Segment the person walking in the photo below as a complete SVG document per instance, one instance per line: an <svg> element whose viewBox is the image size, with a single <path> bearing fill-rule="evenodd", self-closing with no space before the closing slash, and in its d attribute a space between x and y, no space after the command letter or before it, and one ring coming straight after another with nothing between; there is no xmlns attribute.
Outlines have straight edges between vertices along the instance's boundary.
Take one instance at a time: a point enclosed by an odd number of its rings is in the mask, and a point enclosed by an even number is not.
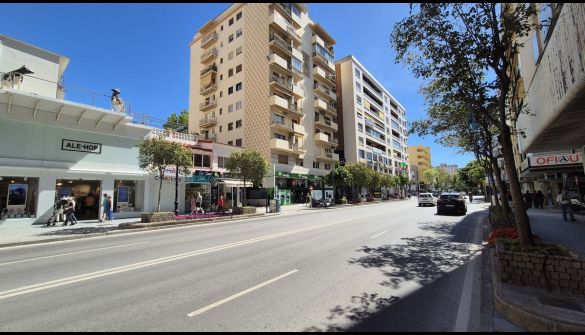
<svg viewBox="0 0 585 335"><path fill-rule="evenodd" d="M223 214L224 210L224 198L222 194L218 200L217 205L218 209L217 207L218 212L222 212Z"/></svg>
<svg viewBox="0 0 585 335"><path fill-rule="evenodd" d="M525 193L524 196L525 204L526 208L531 208L532 206L532 196L528 189Z"/></svg>
<svg viewBox="0 0 585 335"><path fill-rule="evenodd" d="M202 196L199 191L198 193L197 191L196 204L196 211L198 214L200 209L202 215L204 212L201 206L202 206Z"/></svg>
<svg viewBox="0 0 585 335"><path fill-rule="evenodd" d="M113 220L113 200L111 195L108 195L108 209L109 207L108 214L108 220L111 221Z"/></svg>
<svg viewBox="0 0 585 335"><path fill-rule="evenodd" d="M535 195L535 200L534 198L535 204L535 206L538 210L538 208L543 209L544 201L545 198L544 195L541 190L538 190Z"/></svg>
<svg viewBox="0 0 585 335"><path fill-rule="evenodd" d="M104 197L102 203L102 214L100 218L99 222L107 221L109 216L109 203L108 194L106 193L104 193Z"/></svg>
<svg viewBox="0 0 585 335"><path fill-rule="evenodd" d="M68 200L67 204L64 209L64 213L66 214L66 219L63 225L63 226L67 226L70 221L71 225L75 225L77 222L77 220L75 216L75 209L76 203L73 197L70 197L66 199Z"/></svg>
<svg viewBox="0 0 585 335"><path fill-rule="evenodd" d="M565 190L562 190L557 197L557 201L560 205L562 212L564 221L567 221L567 212L568 210L571 221L576 221L574 217L573 211L572 211L570 199L568 197Z"/></svg>
<svg viewBox="0 0 585 335"><path fill-rule="evenodd" d="M194 214L196 211L196 199L193 193L191 193L190 196L190 214Z"/></svg>

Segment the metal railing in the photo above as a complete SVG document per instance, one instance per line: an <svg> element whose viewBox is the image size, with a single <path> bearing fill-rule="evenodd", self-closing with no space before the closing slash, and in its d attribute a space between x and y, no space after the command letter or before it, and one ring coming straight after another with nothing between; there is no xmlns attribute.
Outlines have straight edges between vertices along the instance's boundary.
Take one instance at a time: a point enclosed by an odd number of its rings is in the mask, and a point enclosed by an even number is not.
<svg viewBox="0 0 585 335"><path fill-rule="evenodd" d="M275 34L271 34L269 41L272 42L274 41L278 45L292 53L292 46L291 44L286 42L284 39L279 36Z"/></svg>
<svg viewBox="0 0 585 335"><path fill-rule="evenodd" d="M215 32L210 33L202 38L201 45L205 45L208 42L214 39L216 40L218 39L218 35L217 32L213 31Z"/></svg>
<svg viewBox="0 0 585 335"><path fill-rule="evenodd" d="M217 67L216 64L213 64L200 71L200 76L202 76L206 74L211 71L217 71Z"/></svg>
<svg viewBox="0 0 585 335"><path fill-rule="evenodd" d="M197 142L199 136L192 134L180 133L173 130L167 129L166 129L155 128L151 130L150 135L153 136L157 136L166 138L192 142Z"/></svg>
<svg viewBox="0 0 585 335"><path fill-rule="evenodd" d="M284 78L278 76L272 75L268 77L271 82L275 82L280 86L292 91L293 89L293 84L290 82L286 82Z"/></svg>
<svg viewBox="0 0 585 335"><path fill-rule="evenodd" d="M206 52L201 55L200 60L203 61L211 57L209 56L217 57L218 53L217 49L215 47Z"/></svg>
<svg viewBox="0 0 585 335"><path fill-rule="evenodd" d="M201 102L199 108L200 110L213 105L217 105L217 103L215 99L210 99L204 102Z"/></svg>
<svg viewBox="0 0 585 335"><path fill-rule="evenodd" d="M204 84L200 89L200 93L202 93L207 90L211 88L216 89L217 89L217 85L215 81L209 83L208 84Z"/></svg>

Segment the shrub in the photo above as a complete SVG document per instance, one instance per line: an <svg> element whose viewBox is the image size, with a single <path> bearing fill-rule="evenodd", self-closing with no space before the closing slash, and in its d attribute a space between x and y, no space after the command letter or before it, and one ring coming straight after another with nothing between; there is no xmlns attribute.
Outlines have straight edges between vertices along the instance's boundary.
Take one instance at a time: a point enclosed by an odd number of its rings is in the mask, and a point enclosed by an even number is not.
<svg viewBox="0 0 585 335"><path fill-rule="evenodd" d="M511 240L503 239L502 243L506 251L526 253L547 254L556 256L573 257L573 255L565 248L561 246L540 241L535 241L534 245L528 246L524 246L520 244L518 240Z"/></svg>
<svg viewBox="0 0 585 335"><path fill-rule="evenodd" d="M519 239L519 235L517 229L517 228L506 227L502 228L496 228L492 230L488 238L488 245L493 246L497 238L502 238L504 239L517 241ZM539 236L533 233L533 240L536 241L540 240Z"/></svg>

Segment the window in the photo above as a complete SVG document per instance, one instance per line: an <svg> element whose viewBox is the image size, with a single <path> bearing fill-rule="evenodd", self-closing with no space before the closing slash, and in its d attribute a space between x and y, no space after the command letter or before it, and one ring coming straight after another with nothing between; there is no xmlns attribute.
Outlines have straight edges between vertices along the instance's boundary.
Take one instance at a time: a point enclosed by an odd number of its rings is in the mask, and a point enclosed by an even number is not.
<svg viewBox="0 0 585 335"><path fill-rule="evenodd" d="M278 163L283 164L288 164L288 159L290 158L286 155L278 155Z"/></svg>
<svg viewBox="0 0 585 335"><path fill-rule="evenodd" d="M223 31L223 25L221 25L220 30Z"/></svg>
<svg viewBox="0 0 585 335"><path fill-rule="evenodd" d="M228 42L231 43L234 39L234 38L233 34L230 34L228 38Z"/></svg>
<svg viewBox="0 0 585 335"><path fill-rule="evenodd" d="M363 133L363 124L359 123L358 124L358 131Z"/></svg>
<svg viewBox="0 0 585 335"><path fill-rule="evenodd" d="M302 72L302 61L294 57L292 57L291 60L291 64L293 67L295 69L300 72Z"/></svg>
<svg viewBox="0 0 585 335"><path fill-rule="evenodd" d="M241 128L242 126L242 120L237 120L236 123L236 128Z"/></svg>
<svg viewBox="0 0 585 335"><path fill-rule="evenodd" d="M325 170L331 170L331 165L327 163L325 163L324 166Z"/></svg>
<svg viewBox="0 0 585 335"><path fill-rule="evenodd" d="M242 64L238 65L236 67L236 73L238 73L242 71Z"/></svg>
<svg viewBox="0 0 585 335"><path fill-rule="evenodd" d="M242 17L242 12L239 12L236 16L236 21L241 19Z"/></svg>
<svg viewBox="0 0 585 335"><path fill-rule="evenodd" d="M233 129L233 122L229 122L231 123L228 123L228 131L234 130Z"/></svg>
<svg viewBox="0 0 585 335"><path fill-rule="evenodd" d="M242 84L241 82L237 84L236 85L236 91L240 91L242 88Z"/></svg>
<svg viewBox="0 0 585 335"><path fill-rule="evenodd" d="M233 106L233 104L229 104L231 105L228 105L228 113L230 113L234 111Z"/></svg>
<svg viewBox="0 0 585 335"><path fill-rule="evenodd" d="M361 79L361 73L356 67L355 72L355 76Z"/></svg>
<svg viewBox="0 0 585 335"><path fill-rule="evenodd" d="M229 26L231 26L234 22L234 18L230 18L229 22Z"/></svg>
<svg viewBox="0 0 585 335"><path fill-rule="evenodd" d="M226 157L218 156L218 167L221 168L225 168L226 165L229 158L230 157Z"/></svg>
<svg viewBox="0 0 585 335"><path fill-rule="evenodd" d="M222 132L222 127L220 124L219 128L219 132Z"/></svg>
<svg viewBox="0 0 585 335"><path fill-rule="evenodd" d="M236 38L237 38L243 35L242 29L240 29L236 31Z"/></svg>
<svg viewBox="0 0 585 335"><path fill-rule="evenodd" d="M242 53L242 47L238 47L235 52L236 56Z"/></svg>
<svg viewBox="0 0 585 335"><path fill-rule="evenodd" d="M194 166L201 167L211 167L211 160L209 155L205 155L195 154L193 156L194 162Z"/></svg>
<svg viewBox="0 0 585 335"><path fill-rule="evenodd" d="M221 74L220 77L220 81L223 80L223 74Z"/></svg>
<svg viewBox="0 0 585 335"><path fill-rule="evenodd" d="M356 95L356 101L358 105L361 105L362 104L362 100L360 96Z"/></svg>
<svg viewBox="0 0 585 335"><path fill-rule="evenodd" d="M229 145L233 145L233 141L228 141L227 144Z"/></svg>
<svg viewBox="0 0 585 335"><path fill-rule="evenodd" d="M292 5L291 8L292 13L299 17L301 16L301 10L294 5Z"/></svg>
<svg viewBox="0 0 585 335"><path fill-rule="evenodd" d="M233 69L230 68L228 71L228 77L232 77L233 75Z"/></svg>
<svg viewBox="0 0 585 335"><path fill-rule="evenodd" d="M224 63L223 62L223 58L220 58L220 64Z"/></svg>
<svg viewBox="0 0 585 335"><path fill-rule="evenodd" d="M234 51L228 53L228 60L232 60L233 58L233 52Z"/></svg>
<svg viewBox="0 0 585 335"><path fill-rule="evenodd" d="M363 146L364 144L364 138L363 137L359 137L359 142L360 146Z"/></svg>
<svg viewBox="0 0 585 335"><path fill-rule="evenodd" d="M296 165L301 166L303 166L304 162L303 160L297 160Z"/></svg>
<svg viewBox="0 0 585 335"><path fill-rule="evenodd" d="M274 138L284 140L286 140L286 137L285 136L280 134L274 133Z"/></svg>
<svg viewBox="0 0 585 335"><path fill-rule="evenodd" d="M222 97L222 95L223 91L220 91L220 97Z"/></svg>
<svg viewBox="0 0 585 335"><path fill-rule="evenodd" d="M362 88L360 83L356 81L356 83L355 83L357 91L361 92L361 90Z"/></svg>
<svg viewBox="0 0 585 335"><path fill-rule="evenodd" d="M243 102L244 101L237 101L235 105L235 107L236 111L240 110L242 108Z"/></svg>
<svg viewBox="0 0 585 335"><path fill-rule="evenodd" d="M318 168L316 169L320 168L319 163L320 162L313 162L313 168Z"/></svg>
<svg viewBox="0 0 585 335"><path fill-rule="evenodd" d="M233 92L233 87L234 86L228 88L228 95L231 95Z"/></svg>
<svg viewBox="0 0 585 335"><path fill-rule="evenodd" d="M219 113L221 116L222 114L223 109L221 107Z"/></svg>
<svg viewBox="0 0 585 335"><path fill-rule="evenodd" d="M236 146L241 147L242 145L242 139L237 139L236 142Z"/></svg>
<svg viewBox="0 0 585 335"><path fill-rule="evenodd" d="M361 149L359 149L358 152L358 157L361 158L365 158L365 151Z"/></svg>

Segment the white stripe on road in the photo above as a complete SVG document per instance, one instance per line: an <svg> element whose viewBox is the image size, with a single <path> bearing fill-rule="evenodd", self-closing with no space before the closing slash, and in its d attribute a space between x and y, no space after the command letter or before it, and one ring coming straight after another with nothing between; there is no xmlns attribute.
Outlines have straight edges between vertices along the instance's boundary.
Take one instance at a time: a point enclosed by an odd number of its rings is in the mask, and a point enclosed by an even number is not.
<svg viewBox="0 0 585 335"><path fill-rule="evenodd" d="M219 246L198 250L151 260L94 272L37 284L22 287L10 290L0 292L0 300L15 296L31 293L51 288L84 281L138 269L191 257L223 250L285 236L331 226L341 223L349 221L336 222L318 225L310 227L302 228L280 233L273 234L236 242L226 244Z"/></svg>
<svg viewBox="0 0 585 335"><path fill-rule="evenodd" d="M188 314L186 315L189 317L193 317L219 306L228 302L244 295L279 280L292 274L299 271L296 269L277 277L264 282L260 284L245 290L226 298L202 308Z"/></svg>
<svg viewBox="0 0 585 335"><path fill-rule="evenodd" d="M90 252L102 250L122 247L140 244L147 243L151 242L149 241L145 241L143 242L139 242L121 245L101 248L87 250L67 253L55 255L40 257L15 261L4 263L0 263L0 266L2 266L19 263L38 260L52 258L65 256L70 255Z"/></svg>
<svg viewBox="0 0 585 335"><path fill-rule="evenodd" d="M386 231L382 232L371 237L371 239L373 239L382 235L388 232L389 231Z"/></svg>

